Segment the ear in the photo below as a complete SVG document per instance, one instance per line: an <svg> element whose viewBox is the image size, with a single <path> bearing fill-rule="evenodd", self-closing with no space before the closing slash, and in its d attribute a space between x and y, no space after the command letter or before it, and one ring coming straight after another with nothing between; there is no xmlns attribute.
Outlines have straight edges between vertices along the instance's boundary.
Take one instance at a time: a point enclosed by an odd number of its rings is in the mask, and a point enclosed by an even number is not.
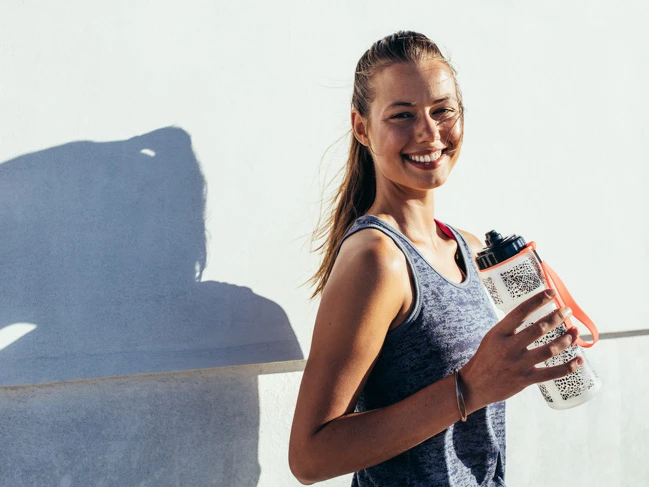
<svg viewBox="0 0 649 487"><path fill-rule="evenodd" d="M358 142L367 147L369 146L369 141L367 131L367 127L368 123L366 119L354 108L351 113L351 122L352 128L354 135Z"/></svg>

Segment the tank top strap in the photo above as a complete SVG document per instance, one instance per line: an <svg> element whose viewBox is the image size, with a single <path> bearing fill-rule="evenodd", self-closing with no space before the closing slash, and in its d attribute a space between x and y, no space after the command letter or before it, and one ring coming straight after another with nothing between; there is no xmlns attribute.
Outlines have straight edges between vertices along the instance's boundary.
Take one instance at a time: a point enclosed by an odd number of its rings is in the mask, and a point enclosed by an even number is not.
<svg viewBox="0 0 649 487"><path fill-rule="evenodd" d="M357 219L345 235L341 242L354 233L365 228L375 228L390 236L409 259L409 263L415 264L412 266L413 274L431 267L430 265L420 252L408 238L386 222L379 218L372 215L363 215ZM462 257L467 273L466 279L461 283L453 285L460 287L466 287L480 281L476 266L473 261L473 253L468 243L465 239L455 228L448 224L435 220L435 222L445 235L455 239L458 244L458 249ZM450 282L443 277L433 269L440 278Z"/></svg>
<svg viewBox="0 0 649 487"><path fill-rule="evenodd" d="M357 219L344 236L338 248L339 249L343 242L350 236L361 230L368 228L373 228L378 230L390 237L404 254L410 263L419 263L423 258L419 252L409 239L389 224L381 219L372 215L363 215Z"/></svg>
<svg viewBox="0 0 649 487"><path fill-rule="evenodd" d="M467 279L469 279L469 274L471 275L470 279L480 282L480 278L478 272L473 256L473 252L470 246L462 234L449 224L443 224L446 228L446 229L452 233L457 243L462 256L467 274Z"/></svg>
<svg viewBox="0 0 649 487"><path fill-rule="evenodd" d="M405 256L407 263L413 277L413 299L414 303L409 314L401 325L396 330L403 328L418 316L422 306L421 277L420 275L421 269L427 265L423 258L410 242L401 234L388 224L379 218L372 215L365 215L358 218L344 236L338 247L338 252L342 244L347 238L361 230L369 228L375 229L380 231L392 239Z"/></svg>

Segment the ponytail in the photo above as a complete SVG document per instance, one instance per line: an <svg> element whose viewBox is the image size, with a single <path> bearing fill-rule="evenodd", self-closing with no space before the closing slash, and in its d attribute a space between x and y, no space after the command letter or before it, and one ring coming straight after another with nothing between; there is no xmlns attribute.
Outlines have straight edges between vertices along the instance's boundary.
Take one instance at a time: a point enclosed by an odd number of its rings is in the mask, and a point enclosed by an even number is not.
<svg viewBox="0 0 649 487"><path fill-rule="evenodd" d="M318 296L322 291L330 275L340 245L346 233L351 227L356 219L366 213L374 201L376 190L374 167L369 148L363 145L351 134L351 143L342 183L331 199L331 206L333 210L327 219L319 225L313 235L313 241L323 241L313 249L323 254L323 260L319 268L309 282L315 287L312 297Z"/></svg>

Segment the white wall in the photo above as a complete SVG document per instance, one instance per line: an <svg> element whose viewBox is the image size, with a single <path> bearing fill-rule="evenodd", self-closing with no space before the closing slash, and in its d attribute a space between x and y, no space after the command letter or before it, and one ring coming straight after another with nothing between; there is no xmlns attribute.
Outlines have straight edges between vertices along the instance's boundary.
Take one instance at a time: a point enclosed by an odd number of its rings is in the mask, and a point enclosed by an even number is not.
<svg viewBox="0 0 649 487"><path fill-rule="evenodd" d="M4 440L0 445L0 484L15 487L137 486L141 487L220 486L298 487L287 466L288 438L303 361L101 379L0 389L0 434ZM649 426L644 418L649 396L643 377L649 375L649 360L643 352L649 344L649 337L603 340L599 345L597 365L605 387L587 404L560 412L547 407L535 385L508 401L507 484L514 487L636 487L648 484L649 468L645 455L649 447ZM350 486L349 474L317 485L331 487Z"/></svg>
<svg viewBox="0 0 649 487"><path fill-rule="evenodd" d="M467 108L464 153L448 184L438 194L439 218L479 235L493 228L537 241L539 253L560 273L577 299L604 332L647 329L649 246L646 145L649 72L646 21L649 11L644 2L460 2L414 1L397 5L388 1L276 2L170 1L52 2L7 0L0 4L0 276L0 379L3 384L35 384L82 378L91 379L79 402L103 396L95 390L102 377L296 359L307 354L316 306L303 284L319 261L308 250L308 236L317 219L322 184L344 161L345 141L326 149L347 131L353 70L357 60L374 40L398 29L420 30L444 46L457 66ZM188 220L201 224L200 184L206 183L205 220L207 263L200 283L192 282L197 230L184 227ZM259 388L260 418L271 396L283 411L291 411L295 390L288 387L285 398ZM259 459L278 451L263 430L259 432ZM44 430L34 426L19 433L21 442L35 441ZM589 354L610 367L598 346ZM513 435L510 450L516 453L521 437ZM50 386L33 386L33 398ZM42 415L54 414L55 406L43 406ZM607 455L596 449L600 466ZM284 464L267 469L287 472ZM189 409L201 409L200 397ZM645 387L634 380L627 388Z"/></svg>

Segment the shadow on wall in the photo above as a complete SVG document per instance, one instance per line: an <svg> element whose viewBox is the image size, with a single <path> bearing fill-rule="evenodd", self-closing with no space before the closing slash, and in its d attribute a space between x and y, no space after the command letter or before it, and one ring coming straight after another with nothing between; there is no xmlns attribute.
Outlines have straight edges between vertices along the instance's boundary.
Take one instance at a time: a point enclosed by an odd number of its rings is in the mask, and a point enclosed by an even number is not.
<svg viewBox="0 0 649 487"><path fill-rule="evenodd" d="M286 314L279 305L253 293L250 289L219 282L199 282L206 260L205 225L205 183L188 134L179 128L164 128L128 140L103 143L75 142L29 154L0 164L0 385L30 384L78 379L299 359L303 356Z"/></svg>

